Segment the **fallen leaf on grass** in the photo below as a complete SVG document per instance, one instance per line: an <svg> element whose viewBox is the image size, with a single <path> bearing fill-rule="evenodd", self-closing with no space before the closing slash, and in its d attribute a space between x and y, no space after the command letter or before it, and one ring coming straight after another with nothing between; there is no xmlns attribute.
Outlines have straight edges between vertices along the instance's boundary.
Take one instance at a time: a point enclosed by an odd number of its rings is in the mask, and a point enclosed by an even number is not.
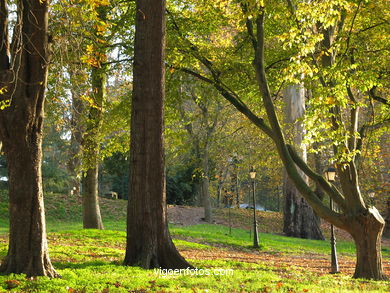
<svg viewBox="0 0 390 293"><path fill-rule="evenodd" d="M18 280L6 280L5 283L8 286L5 288L9 290L17 287L21 284L20 283Z"/></svg>

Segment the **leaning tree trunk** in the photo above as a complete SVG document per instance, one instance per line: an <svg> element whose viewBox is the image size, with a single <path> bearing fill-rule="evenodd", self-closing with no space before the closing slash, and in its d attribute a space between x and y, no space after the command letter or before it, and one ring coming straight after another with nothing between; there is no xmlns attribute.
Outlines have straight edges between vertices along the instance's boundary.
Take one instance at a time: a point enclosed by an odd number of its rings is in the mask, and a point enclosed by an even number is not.
<svg viewBox="0 0 390 293"><path fill-rule="evenodd" d="M170 237L167 224L163 137L164 69L165 28L165 1L155 0L137 0L136 5L136 23L133 90L132 105L130 163L130 184L127 221L127 244L124 264L138 266L145 268L163 268L174 269L191 267L176 249Z"/></svg>
<svg viewBox="0 0 390 293"><path fill-rule="evenodd" d="M379 213L376 208L369 208L366 214L360 215L351 220L351 222L347 230L352 236L356 245L357 262L355 268L354 278L362 278L380 280L386 280L387 278L383 270L381 251L381 242L382 234L385 222Z"/></svg>
<svg viewBox="0 0 390 293"><path fill-rule="evenodd" d="M47 245L42 184L41 164L42 160L42 139L44 99L47 77L48 57L48 1L25 0L17 2L18 24L14 29L12 47L8 44L7 4L5 0L0 0L0 96L1 102L10 105L0 112L0 139L4 145L4 151L7 158L9 178L9 205L10 217L9 246L8 253L0 267L0 272L7 273L23 273L30 277L40 275L53 277L57 275L50 261Z"/></svg>
<svg viewBox="0 0 390 293"><path fill-rule="evenodd" d="M317 239L324 240L324 237L320 228L320 219L302 196L286 173L284 172L283 188L284 198L284 219L283 232L288 236L310 239ZM301 123L297 121L304 115L305 107L305 90L303 86L299 85L290 85L284 92L286 106L285 115L286 124L292 126L289 130L291 134L294 145L301 149L302 158L306 161L307 157L306 152L306 148L302 144L304 129ZM306 175L302 172L300 172L302 178L306 181L308 180Z"/></svg>

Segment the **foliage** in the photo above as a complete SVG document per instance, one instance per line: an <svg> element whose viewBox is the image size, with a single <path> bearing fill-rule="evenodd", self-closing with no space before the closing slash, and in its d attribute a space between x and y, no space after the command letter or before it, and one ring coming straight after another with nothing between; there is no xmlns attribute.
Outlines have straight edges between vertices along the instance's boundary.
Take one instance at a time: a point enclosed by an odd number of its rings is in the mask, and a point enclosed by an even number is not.
<svg viewBox="0 0 390 293"><path fill-rule="evenodd" d="M100 184L103 190L113 191L117 193L119 198L123 199L127 199L128 193L129 164L128 157L128 153L117 152L104 159L103 163L100 169Z"/></svg>
<svg viewBox="0 0 390 293"><path fill-rule="evenodd" d="M177 170L173 173L172 171L168 172L167 176L166 181L167 204L186 205L190 205L194 203L195 198L193 182L193 167L189 166L184 166Z"/></svg>

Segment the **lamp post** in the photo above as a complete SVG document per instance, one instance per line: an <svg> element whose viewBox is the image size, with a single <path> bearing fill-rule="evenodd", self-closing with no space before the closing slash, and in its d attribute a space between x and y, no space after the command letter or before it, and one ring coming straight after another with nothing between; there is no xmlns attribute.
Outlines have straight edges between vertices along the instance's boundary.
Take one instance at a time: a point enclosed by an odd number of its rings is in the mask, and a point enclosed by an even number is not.
<svg viewBox="0 0 390 293"><path fill-rule="evenodd" d="M253 236L254 234L253 247L255 248L259 248L258 230L257 226L256 213L256 208L255 189L255 183L256 171L253 166L252 166L249 173L250 178L252 182L252 189L253 207L253 232L254 230Z"/></svg>
<svg viewBox="0 0 390 293"><path fill-rule="evenodd" d="M339 273L339 268L337 256L336 245L336 240L335 235L334 228L333 224L330 225L331 233L330 243L331 245L331 272L332 274ZM331 183L335 181L336 172L336 168L330 167L325 171L325 176L327 180ZM330 198L330 208L333 212L333 201L331 197Z"/></svg>

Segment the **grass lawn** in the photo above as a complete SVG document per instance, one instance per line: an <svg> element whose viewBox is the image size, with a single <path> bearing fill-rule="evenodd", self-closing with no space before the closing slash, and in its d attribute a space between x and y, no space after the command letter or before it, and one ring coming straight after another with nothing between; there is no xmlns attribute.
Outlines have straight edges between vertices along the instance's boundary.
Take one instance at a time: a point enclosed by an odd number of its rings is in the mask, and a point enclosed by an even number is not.
<svg viewBox="0 0 390 293"><path fill-rule="evenodd" d="M102 203L103 220L106 230L83 230L81 222L73 222L68 219L81 219L81 211L79 202L61 197L48 196L46 202L48 239L51 259L61 278L51 279L43 277L27 278L23 275L0 275L0 292L59 292L70 293L93 292L228 292L389 292L390 283L351 279L351 272L343 266L341 275L329 275L329 242L298 239L260 232L260 250L251 249L252 241L248 230L233 228L230 234L228 226L219 225L169 226L176 246L184 256L198 271L167 272L155 270L143 270L139 268L122 266L125 249L125 209L122 202L113 203L109 201ZM6 256L8 227L7 212L7 202L0 195L0 258ZM353 242L338 242L337 247L340 258L348 263L350 270L353 266L355 252ZM383 260L388 263L390 259L390 247L383 247ZM318 266L311 266L318 261Z"/></svg>
<svg viewBox="0 0 390 293"><path fill-rule="evenodd" d="M28 279L23 275L0 276L0 292L146 292L388 292L389 283L353 279L348 275L341 274L337 275L321 274L307 270L302 270L293 265L290 266L276 263L271 264L267 261L251 262L224 258L223 256L237 251L252 252L248 231L233 228L231 236L227 227L215 225L200 225L184 227L171 227L171 232L175 238L175 243L192 265L198 268L197 275L192 271L183 271L180 275L125 266L120 265L124 257L125 241L124 222L106 221L106 227L116 230L81 230L81 224L58 222L49 222L49 241L50 255L55 266L63 278L51 279L41 277ZM270 256L274 253L281 253L288 257L293 257L306 252L322 254L329 252L328 244L323 241L309 241L268 234L261 234L262 252L268 251ZM354 253L351 243L343 243L339 248L340 253L348 255ZM0 237L0 258L6 254L6 237ZM210 259L201 259L196 255L211 251L217 256ZM384 250L384 257L390 257L389 253ZM2 221L0 231L5 231Z"/></svg>

